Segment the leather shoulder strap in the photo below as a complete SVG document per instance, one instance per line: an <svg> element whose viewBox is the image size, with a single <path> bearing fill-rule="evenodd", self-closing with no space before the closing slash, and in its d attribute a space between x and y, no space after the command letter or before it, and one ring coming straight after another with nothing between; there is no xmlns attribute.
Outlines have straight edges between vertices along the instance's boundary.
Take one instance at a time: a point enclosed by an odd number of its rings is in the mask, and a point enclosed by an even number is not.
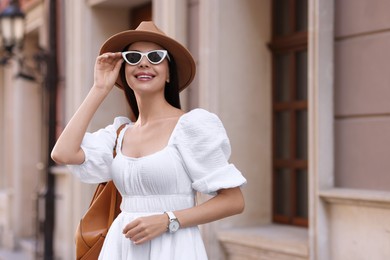
<svg viewBox="0 0 390 260"><path fill-rule="evenodd" d="M119 135L122 130L126 125L126 124L127 123L123 124L117 129L116 134L117 134L114 147L113 148L113 156L115 159L116 155L116 149L119 136Z"/></svg>

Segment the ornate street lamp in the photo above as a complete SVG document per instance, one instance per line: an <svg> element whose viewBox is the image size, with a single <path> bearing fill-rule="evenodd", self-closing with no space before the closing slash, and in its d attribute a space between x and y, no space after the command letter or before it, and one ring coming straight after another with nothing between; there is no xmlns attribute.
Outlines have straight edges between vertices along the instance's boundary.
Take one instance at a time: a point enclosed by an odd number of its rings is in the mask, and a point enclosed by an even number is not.
<svg viewBox="0 0 390 260"><path fill-rule="evenodd" d="M3 47L6 51L8 55L11 55L14 47L18 47L18 48L22 47L24 38L25 23L24 25L25 18L25 14L20 10L19 4L17 0L10 0L9 4L0 14L0 29L2 37L2 41Z"/></svg>

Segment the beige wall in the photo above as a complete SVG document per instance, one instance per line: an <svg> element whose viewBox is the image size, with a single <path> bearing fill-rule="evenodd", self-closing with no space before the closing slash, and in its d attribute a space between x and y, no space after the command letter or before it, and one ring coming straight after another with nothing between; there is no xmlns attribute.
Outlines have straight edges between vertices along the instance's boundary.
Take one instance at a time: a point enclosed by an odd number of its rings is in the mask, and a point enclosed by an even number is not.
<svg viewBox="0 0 390 260"><path fill-rule="evenodd" d="M310 183L310 251L310 259L338 260L347 259L388 259L390 253L389 226L390 194L388 190L388 177L386 176L388 147L389 143L389 106L382 97L388 95L388 80L386 51L383 46L389 25L388 15L384 13L383 8L388 8L388 2L363 0L355 1L340 1L310 0L311 30L309 44L311 65L309 70L310 88L310 163L311 178Z"/></svg>
<svg viewBox="0 0 390 260"><path fill-rule="evenodd" d="M244 228L250 226L254 226L270 222L271 214L271 146L270 139L271 119L270 105L271 99L270 66L270 53L266 46L270 39L270 1L242 1L199 1L199 49L194 53L199 53L198 73L199 85L198 97L200 106L218 114L224 124L231 141L232 149L231 162L237 166L249 181L243 190L246 201L246 208L244 214L203 226L204 235L210 259L217 259L222 256L215 235L223 241L225 232L234 228Z"/></svg>
<svg viewBox="0 0 390 260"><path fill-rule="evenodd" d="M336 145L335 154L335 177L336 185L342 187L381 190L390 190L390 176L387 171L390 167L390 163L388 159L390 152L390 106L389 98L390 94L390 54L389 50L390 42L390 17L386 12L390 7L390 2L381 0L370 1L364 0L348 0L344 1L335 1L335 107L335 115L336 119L335 128Z"/></svg>
<svg viewBox="0 0 390 260"><path fill-rule="evenodd" d="M199 66L199 11L200 7L199 0L188 0L188 33L187 46L193 56L195 60L196 66ZM188 98L187 109L190 110L194 108L199 107L199 68L197 73L194 79L190 86L186 89L186 93L182 94L187 95Z"/></svg>
<svg viewBox="0 0 390 260"><path fill-rule="evenodd" d="M2 207L0 215L1 227L1 246L8 248L17 248L21 239L31 238L35 235L37 210L36 205L38 194L41 187L43 174L42 167L46 155L41 151L46 148L44 138L45 129L43 125L42 110L42 95L43 89L38 77L36 82L28 81L17 76L21 69L15 59L10 59L8 65L2 68L1 91L2 97L0 123L2 130L0 134L2 159L0 168L1 180L1 192ZM42 24L38 16L42 17L42 5L37 5L25 19L34 24L26 28L25 48L23 48L24 62L27 66L35 66L32 56L36 51L39 39L39 28ZM23 72L34 73L34 69Z"/></svg>
<svg viewBox="0 0 390 260"><path fill-rule="evenodd" d="M364 205L336 203L329 207L329 218L332 220L329 227L330 247L330 259L334 260L357 259L390 259L390 221L390 209L389 204L380 206Z"/></svg>
<svg viewBox="0 0 390 260"><path fill-rule="evenodd" d="M0 87L0 105L1 103L0 107L0 122L4 122L4 113L5 107L4 105L6 101L5 98L5 89L4 84L5 86L4 75L3 70L0 70L0 80L1 78ZM4 146L5 138L5 133L4 135L5 129L4 125L3 123L1 128L0 126L0 147L6 147ZM4 163L5 151L4 149L0 149L0 171L3 172ZM3 173L1 176L0 174L0 187L1 189L5 188L5 177Z"/></svg>
<svg viewBox="0 0 390 260"><path fill-rule="evenodd" d="M344 188L323 193L324 198L327 202L327 207L330 259L390 259L390 238L389 234L390 200L390 177L388 173L390 148L390 104L389 100L390 92L390 75L388 71L390 64L390 53L387 48L390 44L390 17L386 12L390 7L390 2L379 0L372 1L364 0L335 1L335 83L334 87L335 97L335 186Z"/></svg>
<svg viewBox="0 0 390 260"><path fill-rule="evenodd" d="M267 45L270 41L270 13L271 9L270 1L231 1L221 1L219 7L220 11L218 24L214 25L219 29L216 61L213 61L211 69L218 74L209 76L218 78L217 86L209 85L208 88L217 88L217 112L224 123L231 140L232 150L232 160L248 179L248 184L244 189L247 205L244 214L236 218L232 225L239 227L269 223L271 218L271 131L272 127L271 120L271 56Z"/></svg>

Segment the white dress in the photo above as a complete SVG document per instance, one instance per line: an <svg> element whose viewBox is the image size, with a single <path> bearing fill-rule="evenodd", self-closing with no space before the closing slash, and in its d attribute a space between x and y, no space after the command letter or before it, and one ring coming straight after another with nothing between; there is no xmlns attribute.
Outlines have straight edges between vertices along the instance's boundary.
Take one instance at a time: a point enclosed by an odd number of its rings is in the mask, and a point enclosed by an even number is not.
<svg viewBox="0 0 390 260"><path fill-rule="evenodd" d="M201 260L208 259L198 227L182 228L172 234L167 232L146 243L139 245L135 245L122 234L123 227L137 217L189 208L195 206L195 197L196 191L213 195L218 189L237 187L245 184L246 180L233 164L228 163L230 155L230 144L223 125L217 116L202 109L195 109L181 116L176 125L165 148L152 154L138 158L127 157L121 153L121 146L124 134L127 128L132 127L130 120L124 117L115 118L114 123L94 133L86 133L82 143L82 148L85 153L85 160L83 164L70 166L73 173L77 175L83 182L92 183L104 182L112 179L122 196L121 213L112 224L104 243L99 260L147 260ZM119 134L117 149L117 156L113 160L112 153L116 137L116 130L124 123L129 123Z"/></svg>

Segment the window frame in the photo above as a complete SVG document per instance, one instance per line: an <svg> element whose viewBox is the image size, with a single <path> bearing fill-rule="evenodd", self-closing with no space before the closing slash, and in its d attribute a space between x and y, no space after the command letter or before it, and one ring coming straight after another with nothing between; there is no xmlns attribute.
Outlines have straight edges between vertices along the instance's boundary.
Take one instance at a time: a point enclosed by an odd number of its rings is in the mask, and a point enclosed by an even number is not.
<svg viewBox="0 0 390 260"><path fill-rule="evenodd" d="M272 218L273 222L306 227L308 226L308 211L305 217L298 216L298 202L297 177L299 171L302 170L307 174L306 178L308 186L308 158L302 159L297 159L296 153L297 149L297 111L308 111L308 99L300 101L297 97L297 57L300 52L304 51L308 52L308 32L295 30L297 26L296 8L298 0L284 0L291 7L288 12L288 27L281 35L277 35L277 5L277 1L272 1L272 19L273 23L272 30L272 39L269 45L272 55ZM289 138L288 149L289 157L286 159L277 158L276 152L277 150L277 113L287 112L289 119ZM277 55L287 55L288 76L289 78L288 91L289 93L287 101L280 101L276 100L277 82L278 75L277 66ZM283 191L278 191L278 172L280 169L287 170L289 175L287 194L289 199L282 207L287 207L288 211L285 215L278 213L278 198L283 195ZM307 194L304 198L308 199L308 187ZM307 212L309 207L306 207Z"/></svg>

